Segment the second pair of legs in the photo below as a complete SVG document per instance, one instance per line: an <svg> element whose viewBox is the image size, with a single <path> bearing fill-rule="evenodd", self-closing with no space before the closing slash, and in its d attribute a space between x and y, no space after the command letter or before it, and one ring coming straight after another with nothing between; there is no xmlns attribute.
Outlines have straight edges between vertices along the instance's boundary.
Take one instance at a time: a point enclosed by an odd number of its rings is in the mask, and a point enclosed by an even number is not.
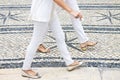
<svg viewBox="0 0 120 80"><path fill-rule="evenodd" d="M87 47L94 46L98 43L97 42L87 41L85 42L80 44L80 49L83 51L85 51L89 48ZM50 51L50 49L45 47L43 44L40 44L37 50L37 52L45 53L49 53Z"/></svg>

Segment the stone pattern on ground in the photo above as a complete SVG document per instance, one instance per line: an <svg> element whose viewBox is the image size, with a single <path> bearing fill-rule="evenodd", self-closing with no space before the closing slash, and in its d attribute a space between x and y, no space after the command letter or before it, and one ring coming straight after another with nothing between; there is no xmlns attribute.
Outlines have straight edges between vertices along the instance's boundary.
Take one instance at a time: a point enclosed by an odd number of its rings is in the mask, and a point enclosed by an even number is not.
<svg viewBox="0 0 120 80"><path fill-rule="evenodd" d="M79 6L80 9L83 14L84 18L83 24L85 31L90 39L90 40L94 41L98 41L98 43L95 47L91 48L88 49L88 51L82 52L79 47L79 43L74 30L71 26L71 22L69 18L69 15L64 11L60 9L58 9L58 13L60 18L61 24L65 33L66 41L69 50L72 54L73 58L76 59L81 60L86 62L85 66L92 67L90 66L97 67L107 67L120 68L120 41L120 13L120 1L116 0L105 0L107 1L99 0L87 0L89 1L78 0ZM30 40L32 35L33 25L31 21L28 18L30 8L31 0L23 1L25 0L18 0L20 1L14 0L9 1L7 0L4 0L0 1L0 64L0 68L12 68L21 67L23 59L24 59L26 47L28 46ZM53 35L52 34L50 30L45 40L45 45L51 48L51 53L46 55L47 54L38 53L36 54L35 59L33 65L34 67L47 66L49 67L54 66L60 67L61 66L65 66L63 62L62 58L60 58L60 54L56 46L55 40ZM48 62L50 64L45 64Z"/></svg>

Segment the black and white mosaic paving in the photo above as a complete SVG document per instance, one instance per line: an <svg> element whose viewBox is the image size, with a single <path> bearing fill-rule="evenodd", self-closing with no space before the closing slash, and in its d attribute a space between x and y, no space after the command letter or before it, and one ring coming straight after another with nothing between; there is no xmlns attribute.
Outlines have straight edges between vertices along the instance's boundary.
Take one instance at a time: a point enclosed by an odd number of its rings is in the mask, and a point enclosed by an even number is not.
<svg viewBox="0 0 120 80"><path fill-rule="evenodd" d="M83 14L84 18L83 25L86 33L90 39L90 40L99 42L95 47L91 48L90 47L87 51L83 52L80 50L78 40L75 33L74 29L72 27L70 19L68 14L65 14L66 12L62 10L59 11L59 13L61 24L65 33L66 42L68 46L68 48L71 53L73 57L73 59L78 60L85 61L85 64L82 66L89 67L103 67L116 68L120 68L120 41L120 3L119 1L115 2L115 0L113 2L109 3L103 1L103 2L99 0L95 2L96 1L91 2L92 0L85 3L84 1L80 3L81 0L78 0L80 9ZM33 24L32 23L28 18L30 7L30 1L25 1L21 0L17 2L16 0L11 0L11 2L10 2L6 0L2 0L4 1L0 1L0 68L17 68L22 66L22 63L24 59L25 53L26 48L31 38L33 28ZM36 67L61 67L65 66L63 61L57 48L54 36L53 36L51 31L49 31L47 36L44 41L45 45L51 48L51 50L50 54L37 53L33 62L33 66Z"/></svg>

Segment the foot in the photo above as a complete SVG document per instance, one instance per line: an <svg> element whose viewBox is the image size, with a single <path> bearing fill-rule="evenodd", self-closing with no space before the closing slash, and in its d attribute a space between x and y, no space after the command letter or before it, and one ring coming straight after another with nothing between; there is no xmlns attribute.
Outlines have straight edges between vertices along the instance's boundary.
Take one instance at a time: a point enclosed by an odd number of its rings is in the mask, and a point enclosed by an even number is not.
<svg viewBox="0 0 120 80"><path fill-rule="evenodd" d="M36 79L41 78L41 76L38 76L40 75L36 72L32 70L22 70L22 76L24 77Z"/></svg>
<svg viewBox="0 0 120 80"><path fill-rule="evenodd" d="M94 46L98 43L96 42L86 41L85 43L81 43L80 46L80 47L83 51L88 50L86 49L90 46Z"/></svg>
<svg viewBox="0 0 120 80"><path fill-rule="evenodd" d="M43 44L40 44L37 50L37 52L45 53L49 53L50 51L50 49L45 47Z"/></svg>
<svg viewBox="0 0 120 80"><path fill-rule="evenodd" d="M74 61L73 63L67 66L67 70L70 71L74 70L79 67L84 63L82 62Z"/></svg>
<svg viewBox="0 0 120 80"><path fill-rule="evenodd" d="M98 43L96 42L94 42L88 41L86 43L87 46L94 46Z"/></svg>

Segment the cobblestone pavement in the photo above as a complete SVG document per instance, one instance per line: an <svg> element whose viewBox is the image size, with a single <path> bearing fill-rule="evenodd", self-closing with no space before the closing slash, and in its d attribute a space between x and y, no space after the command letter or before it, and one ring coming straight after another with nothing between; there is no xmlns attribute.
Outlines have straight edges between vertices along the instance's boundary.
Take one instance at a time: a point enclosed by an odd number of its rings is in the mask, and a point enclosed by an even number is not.
<svg viewBox="0 0 120 80"><path fill-rule="evenodd" d="M46 38L45 37L44 43L46 46L51 48L51 50L50 54L37 53L34 58L32 66L37 68L39 69L33 68L42 74L42 78L38 80L92 80L119 80L120 78L119 73L120 75L120 0L85 0L87 1L82 0L78 0L79 7L84 17L84 21L82 22L86 33L92 42L93 41L98 41L98 44L94 47L89 48L87 51L81 51L79 47L79 43L74 30L71 25L71 20L70 22L69 16L66 12L59 8L58 7L58 12L61 23L62 26L65 33L65 40L68 46L68 48L72 55L73 59L83 61L85 62L80 69L76 70L72 72L67 72L65 68L64 69L65 65L61 57L56 45L55 39L50 30L49 31ZM21 69L20 69L26 53L25 52L26 48L28 45L32 35L33 25L31 21L28 18L30 8L31 0L1 0L0 3L0 80L33 80L33 79L21 77Z"/></svg>
<svg viewBox="0 0 120 80"><path fill-rule="evenodd" d="M59 10L58 12L60 17L61 24L65 33L66 41L69 51L71 52L74 59L81 60L87 62L82 66L91 67L95 67L116 68L120 68L120 41L120 1L116 0L87 0L89 1L78 0L79 5L80 9L83 14L84 18L83 24L85 31L90 39L90 40L94 41L98 41L98 43L95 47L91 48L90 47L87 51L83 52L79 49L79 44L74 30L71 25L71 20L70 22L69 16L66 12L60 9ZM32 0L18 0L20 1L15 0L11 0L11 1L7 0L4 0L0 1L0 68L21 68L24 57L26 48L31 38L33 28L33 24L29 21L27 20L28 18L30 6L30 1ZM51 31L50 30L45 40L45 45L51 48L51 50L50 54L47 54L37 53L33 62L33 66L36 67L63 67L65 66L62 59L56 46L56 43Z"/></svg>

